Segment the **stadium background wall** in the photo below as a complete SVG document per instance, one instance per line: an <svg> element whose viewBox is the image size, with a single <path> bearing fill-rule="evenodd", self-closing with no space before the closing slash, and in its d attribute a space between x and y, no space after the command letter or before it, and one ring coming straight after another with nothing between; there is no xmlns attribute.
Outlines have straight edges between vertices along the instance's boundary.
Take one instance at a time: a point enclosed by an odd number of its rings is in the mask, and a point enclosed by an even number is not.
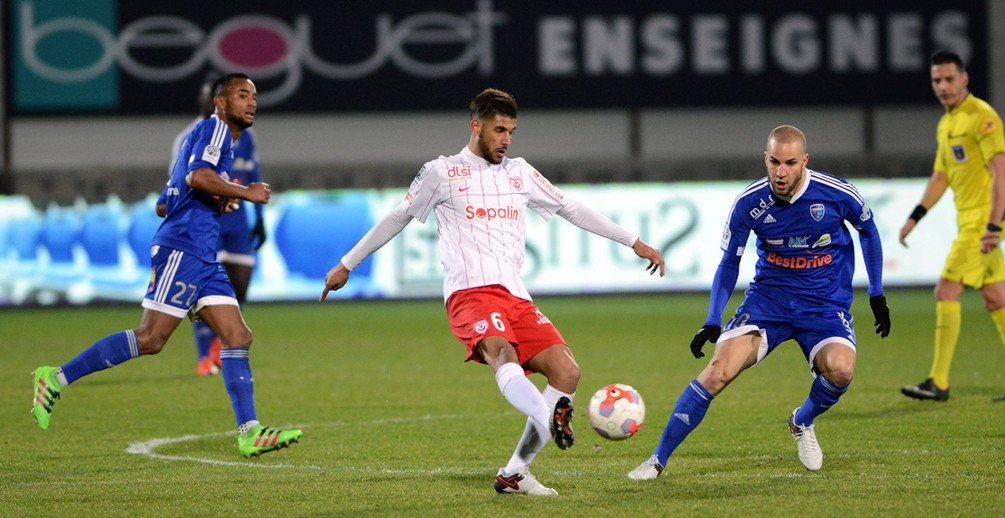
<svg viewBox="0 0 1005 518"><path fill-rule="evenodd" d="M645 1L622 5L590 0L569 6L516 6L492 0L340 3L335 16L307 4L290 10L270 2L250 1L238 16L192 0L177 1L155 13L143 4L111 0L11 0L0 9L3 50L0 115L0 192L8 219L31 212L42 219L73 212L80 218L96 205L133 209L163 186L174 134L194 117L196 87L209 75L240 68L255 77L260 88L261 109L256 125L264 176L278 194L299 189L288 201L316 190L347 189L394 193L408 185L420 164L437 155L456 153L467 139L466 101L487 85L511 90L521 104L519 127L511 155L525 157L558 185L610 184L615 191L640 183L710 182L708 188L761 176L760 155L768 130L781 123L796 124L810 136L811 167L849 178L897 179L876 184L909 205L887 215L877 206L880 222L900 222L920 194L913 182L930 175L936 123L942 112L927 84L927 55L938 46L957 50L970 62L971 90L1000 109L1005 101L1005 50L1000 33L1005 24L1005 1L979 1L938 8L906 0L886 2L823 2L790 11L725 3L667 7L665 2ZM414 293L435 294L435 277ZM282 204L269 210L274 226ZM721 226L721 213L709 219Z"/></svg>

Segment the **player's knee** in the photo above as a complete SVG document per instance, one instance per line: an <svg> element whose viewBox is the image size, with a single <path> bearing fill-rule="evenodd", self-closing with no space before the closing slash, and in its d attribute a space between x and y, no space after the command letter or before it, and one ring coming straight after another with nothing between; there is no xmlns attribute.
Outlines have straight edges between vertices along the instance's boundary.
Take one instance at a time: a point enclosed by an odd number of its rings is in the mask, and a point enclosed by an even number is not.
<svg viewBox="0 0 1005 518"><path fill-rule="evenodd" d="M253 335L250 329L245 328L245 329L236 332L230 333L225 337L220 337L226 347L233 347L250 348L253 341Z"/></svg>
<svg viewBox="0 0 1005 518"><path fill-rule="evenodd" d="M738 373L726 369L722 362L713 360L700 375L698 380L701 385L712 394L717 394L735 378Z"/></svg>
<svg viewBox="0 0 1005 518"><path fill-rule="evenodd" d="M841 387L848 385L852 380L854 373L854 363L841 363L837 365L830 365L825 373L825 377L835 385Z"/></svg>
<svg viewBox="0 0 1005 518"><path fill-rule="evenodd" d="M134 330L140 355L152 355L161 352L171 333L164 334L153 330L143 328Z"/></svg>
<svg viewBox="0 0 1005 518"><path fill-rule="evenodd" d="M554 387L559 388L567 392L573 392L578 385L581 375L581 371L578 365L573 362L569 365L564 365L560 368L554 370L548 378L550 384Z"/></svg>

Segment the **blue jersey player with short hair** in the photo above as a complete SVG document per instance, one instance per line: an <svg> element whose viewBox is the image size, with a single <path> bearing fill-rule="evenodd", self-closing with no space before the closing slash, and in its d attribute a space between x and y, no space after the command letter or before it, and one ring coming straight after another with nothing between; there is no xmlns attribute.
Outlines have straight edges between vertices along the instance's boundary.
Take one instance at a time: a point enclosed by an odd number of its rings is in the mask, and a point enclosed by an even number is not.
<svg viewBox="0 0 1005 518"><path fill-rule="evenodd" d="M166 190L166 216L151 242L152 275L143 303L144 311L139 327L110 335L98 341L61 367L38 367L34 373L33 414L42 431L48 428L54 403L65 387L84 376L145 354L158 354L185 315L204 320L223 340L221 372L226 389L230 396L239 432L239 450L244 457L255 456L287 446L302 436L301 430L272 430L259 424L255 410L249 355L252 334L245 323L225 270L216 259L216 245L220 230L219 218L223 212L235 210L239 199L266 204L270 198L269 185L257 182L244 187L228 180L233 163L232 144L253 122L257 107L255 85L245 74L231 74L218 79L213 87L214 115L196 126L182 148Z"/></svg>
<svg viewBox="0 0 1005 518"><path fill-rule="evenodd" d="M240 203L237 210L223 213L220 218L220 232L217 244L217 258L225 268L239 304L244 304L256 259L256 252L264 243L266 239L262 205ZM252 128L246 128L232 144L233 162L229 170L230 181L244 186L262 182L255 135ZM221 342L219 338L203 321L194 321L193 327L197 356L197 374L201 376L213 375L219 373ZM181 150L197 124L212 116L215 110L212 95L213 81L207 81L201 85L197 100L200 110L200 115L178 134L173 141L171 167L172 171ZM167 193L166 187L157 201L157 214L165 217ZM254 210L254 225L249 225L249 210Z"/></svg>
<svg viewBox="0 0 1005 518"><path fill-rule="evenodd" d="M768 176L749 185L735 200L722 236L723 257L715 273L706 322L689 345L696 359L705 355L700 351L706 341L717 341L713 356L706 368L688 385L678 399L653 455L627 475L635 480L654 479L662 472L670 455L703 418L712 400L742 371L758 363L785 340L794 339L810 364L813 380L807 400L789 415L788 426L796 441L799 459L808 470L820 470L823 456L815 436L814 419L835 404L850 385L855 366L856 338L849 311L853 295L854 247L848 223L858 231L869 281L870 304L875 317L876 332L885 338L890 332L890 317L881 282L883 257L880 236L868 205L851 184L834 176L807 169L806 139L802 132L793 126L781 126L771 131L764 156ZM720 329L721 316L738 279L739 265L750 231L756 235L757 260L754 278L736 314Z"/></svg>

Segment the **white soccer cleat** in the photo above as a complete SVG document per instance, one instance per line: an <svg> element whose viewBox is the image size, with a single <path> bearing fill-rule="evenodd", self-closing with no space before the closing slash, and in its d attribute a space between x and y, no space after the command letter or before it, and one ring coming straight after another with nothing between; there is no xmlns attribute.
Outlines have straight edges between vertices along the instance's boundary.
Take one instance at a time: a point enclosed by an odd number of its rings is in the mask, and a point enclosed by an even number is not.
<svg viewBox="0 0 1005 518"><path fill-rule="evenodd" d="M496 491L501 494L525 494L533 496L558 496L557 491L542 484L531 474L526 467L509 476L504 476L504 469L498 471L494 486Z"/></svg>
<svg viewBox="0 0 1005 518"><path fill-rule="evenodd" d="M816 471L822 468L823 455L819 445L815 436L814 425L805 426L794 424L794 416L800 407L797 407L790 415L788 422L789 428L796 442L798 451L798 457L807 470Z"/></svg>
<svg viewBox="0 0 1005 518"><path fill-rule="evenodd" d="M664 468L659 462L656 454L653 454L640 465L626 475L633 480L651 480L659 477Z"/></svg>

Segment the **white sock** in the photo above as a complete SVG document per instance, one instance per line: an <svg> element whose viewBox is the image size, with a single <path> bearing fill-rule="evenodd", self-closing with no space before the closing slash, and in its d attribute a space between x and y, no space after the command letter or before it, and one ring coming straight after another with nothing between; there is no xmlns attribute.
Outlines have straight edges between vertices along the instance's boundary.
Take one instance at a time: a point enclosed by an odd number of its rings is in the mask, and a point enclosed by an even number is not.
<svg viewBox="0 0 1005 518"><path fill-rule="evenodd" d="M57 370L57 379L61 386L65 388L69 383L61 367L60 366Z"/></svg>
<svg viewBox="0 0 1005 518"><path fill-rule="evenodd" d="M542 436L550 436L550 421L553 408L549 408L542 394L526 376L522 367L513 362L505 364L496 371L496 381L505 399L518 410L528 416L535 427Z"/></svg>
<svg viewBox="0 0 1005 518"><path fill-rule="evenodd" d="M242 435L253 428L260 423L256 420L252 420L242 424L238 426L238 435Z"/></svg>
<svg viewBox="0 0 1005 518"><path fill-rule="evenodd" d="M550 437L550 422L549 426L549 434L547 440L538 434L529 417L528 422L515 450L503 471L504 475L508 476L522 469L529 467L535 457L547 444ZM542 392L542 396L549 408L553 410L556 402L563 396L568 397L571 401L575 394L566 394L548 385Z"/></svg>

